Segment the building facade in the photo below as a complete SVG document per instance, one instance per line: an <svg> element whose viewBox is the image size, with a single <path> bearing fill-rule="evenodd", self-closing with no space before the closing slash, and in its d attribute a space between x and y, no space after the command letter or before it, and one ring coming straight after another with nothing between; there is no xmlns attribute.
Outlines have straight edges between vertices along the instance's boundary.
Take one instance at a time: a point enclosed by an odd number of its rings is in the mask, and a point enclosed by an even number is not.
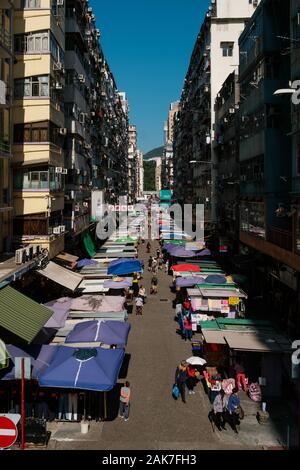
<svg viewBox="0 0 300 470"><path fill-rule="evenodd" d="M12 178L11 173L12 145L12 129L11 125L12 109L12 74L13 52L12 27L13 15L13 1L5 1L0 3L0 253L11 251L12 233L12 203L11 182Z"/></svg>
<svg viewBox="0 0 300 470"><path fill-rule="evenodd" d="M103 191L103 203L114 203L119 195L127 193L128 153L128 105L125 93L119 92L113 75L105 58L100 41L101 32L96 26L96 18L87 0L17 0L14 4L13 39L15 59L13 70L13 160L13 241L16 248L30 243L48 249L50 259L65 248L71 249L79 243L84 232L96 228L91 219L91 194L93 189Z"/></svg>
<svg viewBox="0 0 300 470"><path fill-rule="evenodd" d="M196 203L204 205L206 230L216 224L217 188L216 158L212 144L215 139L215 101L218 93L227 77L237 68L239 61L238 39L245 26L246 22L254 12L259 2L249 2L249 0L242 0L238 2L234 0L217 0L212 1L198 35L191 58L180 101L180 109L176 122L174 150L175 154L174 161L175 198L182 203Z"/></svg>
<svg viewBox="0 0 300 470"><path fill-rule="evenodd" d="M65 44L65 8L50 0L24 1L15 1L14 28L14 50L16 59L14 69L13 146L13 183L14 217L13 231L15 247L30 243L47 249L51 258L64 249L64 176L56 168L64 168L64 136L65 120L63 100L64 77L63 73Z"/></svg>
<svg viewBox="0 0 300 470"><path fill-rule="evenodd" d="M174 178L173 155L174 129L174 125L175 117L179 110L179 101L173 102L170 106L168 120L164 124L164 153L162 161L162 189L168 189L173 190L174 184Z"/></svg>
<svg viewBox="0 0 300 470"><path fill-rule="evenodd" d="M240 95L239 90L238 75L234 70L225 81L217 96L215 103L215 138L213 144L217 169L216 191L217 203L217 226L220 237L220 245L225 245L234 251L238 248L239 230L239 187L240 183L239 162L239 109Z"/></svg>

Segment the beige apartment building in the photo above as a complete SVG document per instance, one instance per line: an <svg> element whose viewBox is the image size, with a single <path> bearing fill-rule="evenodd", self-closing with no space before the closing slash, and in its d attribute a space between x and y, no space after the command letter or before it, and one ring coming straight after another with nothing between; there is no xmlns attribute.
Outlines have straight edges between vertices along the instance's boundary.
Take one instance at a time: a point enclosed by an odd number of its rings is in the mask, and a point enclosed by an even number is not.
<svg viewBox="0 0 300 470"><path fill-rule="evenodd" d="M12 69L12 61L13 57L12 48L12 24L13 2L8 0L1 0L0 7L0 254L11 250L12 223L11 190L11 106L12 102L11 91Z"/></svg>
<svg viewBox="0 0 300 470"><path fill-rule="evenodd" d="M64 2L48 0L16 0L13 26L15 62L13 73L14 77L13 138L13 184L14 218L13 232L15 245L35 244L48 249L50 259L64 249L64 234L65 228L63 224L64 194L64 159L63 144L66 131L63 103L63 91L64 87L65 11Z"/></svg>

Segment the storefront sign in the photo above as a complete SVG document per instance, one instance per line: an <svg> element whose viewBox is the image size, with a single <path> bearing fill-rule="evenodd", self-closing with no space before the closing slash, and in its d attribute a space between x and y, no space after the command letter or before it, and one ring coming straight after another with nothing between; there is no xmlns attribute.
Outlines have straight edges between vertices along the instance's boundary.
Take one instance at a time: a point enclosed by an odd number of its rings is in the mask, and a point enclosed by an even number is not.
<svg viewBox="0 0 300 470"><path fill-rule="evenodd" d="M230 297L229 300L229 305L239 305L239 298L237 297Z"/></svg>

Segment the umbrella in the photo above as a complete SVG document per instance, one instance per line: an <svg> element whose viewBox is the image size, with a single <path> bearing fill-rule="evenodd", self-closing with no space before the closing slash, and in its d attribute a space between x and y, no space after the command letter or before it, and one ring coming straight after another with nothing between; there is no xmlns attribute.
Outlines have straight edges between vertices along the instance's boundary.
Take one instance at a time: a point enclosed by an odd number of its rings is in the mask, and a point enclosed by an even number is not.
<svg viewBox="0 0 300 470"><path fill-rule="evenodd" d="M121 275L130 274L136 272L142 272L142 269L143 270L141 261L140 261L136 259L125 258L123 259L119 259L114 261L109 264L108 270L108 274L117 275Z"/></svg>
<svg viewBox="0 0 300 470"><path fill-rule="evenodd" d="M186 250L185 248L178 246L174 246L176 247L169 248L168 251L169 252L171 256L176 257L184 258L195 257L196 255L196 253L195 252L191 250Z"/></svg>
<svg viewBox="0 0 300 470"><path fill-rule="evenodd" d="M206 360L200 357L193 356L186 360L187 363L191 365L198 365L202 366L206 364L207 362Z"/></svg>
<svg viewBox="0 0 300 470"><path fill-rule="evenodd" d="M176 283L176 287L192 287L198 284L202 284L205 283L205 279L202 277L198 276L193 276L189 277L181 277L177 278Z"/></svg>
<svg viewBox="0 0 300 470"><path fill-rule="evenodd" d="M199 252L197 252L197 256L211 256L211 251L209 249L205 249Z"/></svg>
<svg viewBox="0 0 300 470"><path fill-rule="evenodd" d="M40 374L49 366L57 350L56 346L47 345L39 346L35 345L31 345L26 347L19 347L12 345L7 345L7 351L11 360L11 366L9 371L4 373L6 374L1 377L1 380L15 380L15 358L20 357L31 358L31 375L32 379L37 379Z"/></svg>
<svg viewBox="0 0 300 470"><path fill-rule="evenodd" d="M217 275L218 274L214 275L210 275L206 277L206 283L209 284L226 284L227 282L226 277L221 275Z"/></svg>
<svg viewBox="0 0 300 470"><path fill-rule="evenodd" d="M43 387L49 387L86 390L99 391L109 391L115 386L123 361L125 354L124 349L81 348L76 348L59 346L49 366L43 374L39 378L39 385Z"/></svg>
<svg viewBox="0 0 300 470"><path fill-rule="evenodd" d="M198 274L201 270L201 268L199 266L190 264L178 264L180 265L175 265L171 267L171 271L172 270L176 272L198 272Z"/></svg>
<svg viewBox="0 0 300 470"><path fill-rule="evenodd" d="M245 284L248 280L249 279L245 276L240 274L232 274L231 276L234 282L236 282L238 284Z"/></svg>
<svg viewBox="0 0 300 470"><path fill-rule="evenodd" d="M92 265L97 264L97 261L90 259L85 259L87 258L83 259L77 262L77 267L78 269L83 268L83 267Z"/></svg>
<svg viewBox="0 0 300 470"><path fill-rule="evenodd" d="M77 324L67 337L66 343L85 343L98 342L110 345L116 345L121 348L126 346L131 326L129 323L117 321L88 321Z"/></svg>

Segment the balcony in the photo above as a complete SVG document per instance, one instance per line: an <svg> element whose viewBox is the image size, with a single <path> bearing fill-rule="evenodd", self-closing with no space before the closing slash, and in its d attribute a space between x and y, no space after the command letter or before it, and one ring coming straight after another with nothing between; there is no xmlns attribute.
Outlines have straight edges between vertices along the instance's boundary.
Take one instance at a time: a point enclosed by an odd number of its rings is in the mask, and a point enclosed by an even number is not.
<svg viewBox="0 0 300 470"><path fill-rule="evenodd" d="M292 233L289 231L276 228L277 227L270 226L267 230L267 241L283 249L288 251L292 251L293 249L293 240Z"/></svg>
<svg viewBox="0 0 300 470"><path fill-rule="evenodd" d="M0 157L11 157L11 147L9 143L0 139Z"/></svg>
<svg viewBox="0 0 300 470"><path fill-rule="evenodd" d="M4 47L8 52L9 50L9 54L5 54L8 56L12 53L12 37L11 33L4 29L0 29L0 46Z"/></svg>

